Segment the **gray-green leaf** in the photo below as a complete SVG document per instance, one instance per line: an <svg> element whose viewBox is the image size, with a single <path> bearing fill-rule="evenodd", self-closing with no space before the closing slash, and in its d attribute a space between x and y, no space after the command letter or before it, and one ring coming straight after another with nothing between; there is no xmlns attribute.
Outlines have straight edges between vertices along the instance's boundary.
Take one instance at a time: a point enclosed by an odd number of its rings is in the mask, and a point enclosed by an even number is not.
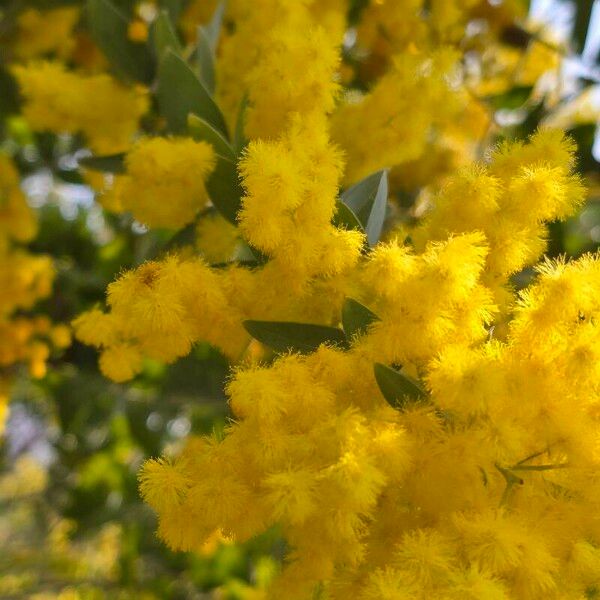
<svg viewBox="0 0 600 600"><path fill-rule="evenodd" d="M210 124L226 138L228 138L225 120L219 108L199 79L181 57L177 56L171 49L167 49L159 65L158 74L157 96L160 111L166 119L171 132L179 134L186 133L188 114L193 112Z"/></svg>
<svg viewBox="0 0 600 600"><path fill-rule="evenodd" d="M200 80L211 95L214 94L216 82L215 67L215 59L206 28L202 26L197 28L197 47L196 52L198 63L198 68Z"/></svg>
<svg viewBox="0 0 600 600"><path fill-rule="evenodd" d="M384 223L387 203L388 189L388 179L386 169L375 173L362 180L341 194L341 200L343 204L350 208L361 224L366 234L369 245L373 246L379 241Z"/></svg>
<svg viewBox="0 0 600 600"><path fill-rule="evenodd" d="M156 56L160 60L166 50L171 49L174 53L181 55L182 51L182 47L167 11L163 10L153 22L150 35Z"/></svg>
<svg viewBox="0 0 600 600"><path fill-rule="evenodd" d="M189 132L195 140L204 141L212 145L215 152L219 155L231 161L236 161L236 155L233 149L227 140L210 123L194 114L188 114L188 124Z"/></svg>
<svg viewBox="0 0 600 600"><path fill-rule="evenodd" d="M349 342L353 337L363 335L371 324L380 319L371 310L359 302L351 298L346 298L342 308L342 322L344 331Z"/></svg>
<svg viewBox="0 0 600 600"><path fill-rule="evenodd" d="M247 320L243 324L252 337L278 352L295 351L302 353L309 353L315 351L322 344L335 345L343 348L347 347L345 335L341 329L320 325L290 322L278 322Z"/></svg>
<svg viewBox="0 0 600 600"><path fill-rule="evenodd" d="M374 363L374 374L378 385L386 401L394 408L398 410L404 410L409 404L426 399L427 395L425 391L416 380L406 375L381 363Z"/></svg>
<svg viewBox="0 0 600 600"><path fill-rule="evenodd" d="M336 212L333 219L333 224L338 227L350 230L354 229L364 233L364 229L358 218L350 208L342 202L338 200L336 204Z"/></svg>

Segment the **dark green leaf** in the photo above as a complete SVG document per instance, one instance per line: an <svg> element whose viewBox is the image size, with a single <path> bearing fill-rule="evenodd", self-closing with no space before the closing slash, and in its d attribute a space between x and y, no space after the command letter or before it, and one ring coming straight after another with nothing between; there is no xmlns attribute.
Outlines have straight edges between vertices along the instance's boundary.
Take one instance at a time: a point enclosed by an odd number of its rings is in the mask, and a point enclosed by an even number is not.
<svg viewBox="0 0 600 600"><path fill-rule="evenodd" d="M595 159L593 153L593 147L595 143L597 127L595 123L587 124L578 125L568 131L569 135L573 138L577 145L577 162L580 172L586 173L589 172L597 172L600 164Z"/></svg>
<svg viewBox="0 0 600 600"><path fill-rule="evenodd" d="M336 212L333 219L333 224L338 227L344 228L349 230L354 229L364 232L364 229L360 221L351 209L340 201L336 202Z"/></svg>
<svg viewBox="0 0 600 600"><path fill-rule="evenodd" d="M227 140L210 123L194 114L188 114L188 122L189 132L196 140L205 141L213 146L214 151L219 155L231 161L236 161L236 155L233 149Z"/></svg>
<svg viewBox="0 0 600 600"><path fill-rule="evenodd" d="M214 207L228 220L235 225L237 214L240 208L243 191L239 181L236 164L228 159L219 157L215 169L206 183L206 187Z"/></svg>
<svg viewBox="0 0 600 600"><path fill-rule="evenodd" d="M532 86L516 86L503 93L486 97L485 100L489 102L494 109L505 109L514 110L519 108L527 102L531 95L533 88Z"/></svg>
<svg viewBox="0 0 600 600"><path fill-rule="evenodd" d="M205 27L201 26L197 30L197 49L196 49L198 64L199 78L207 90L214 95L216 81L215 74L215 59Z"/></svg>
<svg viewBox="0 0 600 600"><path fill-rule="evenodd" d="M342 322L344 331L348 340L356 336L363 335L371 324L380 319L371 310L359 302L351 298L346 298L342 310Z"/></svg>
<svg viewBox="0 0 600 600"><path fill-rule="evenodd" d="M244 132L246 117L246 113L248 105L248 97L245 93L241 101L237 117L233 143L235 151L238 155L242 153L248 143L247 139Z"/></svg>
<svg viewBox="0 0 600 600"><path fill-rule="evenodd" d="M579 0L575 3L576 9L575 23L574 27L573 36L577 49L580 53L583 51L589 28L590 20L594 2L594 0Z"/></svg>
<svg viewBox="0 0 600 600"><path fill-rule="evenodd" d="M346 347L346 339L344 333L341 329L319 325L290 322L276 322L248 320L243 323L247 331L256 339L267 346L278 352L295 351L302 353L309 353L315 351L322 344L336 345L342 347Z"/></svg>
<svg viewBox="0 0 600 600"><path fill-rule="evenodd" d="M503 43L516 48L526 49L533 38L533 34L517 24L512 24L502 30L500 38Z"/></svg>
<svg viewBox="0 0 600 600"><path fill-rule="evenodd" d="M118 153L118 154L99 156L92 156L79 159L79 165L97 171L115 173L121 173L125 172L125 153Z"/></svg>
<svg viewBox="0 0 600 600"><path fill-rule="evenodd" d="M163 10L152 24L151 33L151 37L156 56L160 60L166 50L170 49L176 54L181 55L182 48L168 13L166 10Z"/></svg>
<svg viewBox="0 0 600 600"><path fill-rule="evenodd" d="M398 410L402 410L412 403L424 400L426 397L426 393L417 381L404 374L381 363L375 363L374 368L374 374L378 385L386 401L394 408Z"/></svg>
<svg viewBox="0 0 600 600"><path fill-rule="evenodd" d="M384 221L387 202L388 188L387 170L383 170L375 173L362 180L344 192L341 196L341 201L352 210L362 225L366 234L369 245L373 246L379 241Z"/></svg>
<svg viewBox="0 0 600 600"><path fill-rule="evenodd" d="M158 74L157 97L161 113L166 119L171 132L181 134L187 132L187 119L189 113L196 114L209 123L227 139L227 130L224 118L220 110L206 89L188 65L171 50L167 49L160 63Z"/></svg>
<svg viewBox="0 0 600 600"><path fill-rule="evenodd" d="M128 38L128 18L109 0L87 0L86 11L90 32L94 40L117 71L124 77L148 83L152 80L153 72L153 62L147 45L133 43Z"/></svg>

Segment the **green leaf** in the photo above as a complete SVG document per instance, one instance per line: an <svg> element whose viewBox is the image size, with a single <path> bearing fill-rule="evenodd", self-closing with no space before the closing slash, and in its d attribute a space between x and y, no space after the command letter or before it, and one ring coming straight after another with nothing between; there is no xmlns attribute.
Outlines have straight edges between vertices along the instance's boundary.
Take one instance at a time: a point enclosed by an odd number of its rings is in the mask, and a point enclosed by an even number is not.
<svg viewBox="0 0 600 600"><path fill-rule="evenodd" d="M101 156L95 156L85 157L78 160L79 165L92 170L119 174L125 172L125 152L116 154Z"/></svg>
<svg viewBox="0 0 600 600"><path fill-rule="evenodd" d="M375 363L374 368L374 374L378 385L386 401L394 408L398 410L402 410L412 403L424 400L427 396L426 393L417 381L406 375L381 363Z"/></svg>
<svg viewBox="0 0 600 600"><path fill-rule="evenodd" d="M208 91L214 95L216 81L215 70L215 57L212 50L206 29L201 25L197 30L197 47L196 51L198 63L200 80Z"/></svg>
<svg viewBox="0 0 600 600"><path fill-rule="evenodd" d="M236 161L236 155L233 149L227 140L210 123L194 114L188 114L188 124L189 132L195 140L204 141L212 145L215 152L219 155L231 161Z"/></svg>
<svg viewBox="0 0 600 600"><path fill-rule="evenodd" d="M243 190L240 183L235 162L219 156L215 169L207 181L206 187L214 207L228 220L235 225L238 212L241 206L241 199L243 194Z"/></svg>
<svg viewBox="0 0 600 600"><path fill-rule="evenodd" d="M351 209L362 225L367 236L370 247L376 244L380 237L385 217L388 191L388 179L386 169L375 173L362 180L344 192L341 196L342 203Z"/></svg>
<svg viewBox="0 0 600 600"><path fill-rule="evenodd" d="M345 335L341 329L319 325L290 322L278 322L247 320L243 324L246 329L254 338L278 352L285 352L289 350L305 353L313 352L322 344L336 345L343 348L347 347Z"/></svg>
<svg viewBox="0 0 600 600"><path fill-rule="evenodd" d="M162 10L167 12L170 18L173 23L177 22L183 6L182 0L159 0L158 3Z"/></svg>
<svg viewBox="0 0 600 600"><path fill-rule="evenodd" d="M127 78L150 83L153 76L153 61L149 51L147 45L133 43L127 38L129 22L127 16L120 11L110 0L87 0L86 9L87 19L91 36L110 62L114 66L118 73Z"/></svg>
<svg viewBox="0 0 600 600"><path fill-rule="evenodd" d="M210 22L203 26L213 55L213 57L216 53L217 46L222 26L226 2L221 0L217 5Z"/></svg>
<svg viewBox="0 0 600 600"><path fill-rule="evenodd" d="M221 30L225 7L225 2L219 2L209 23L198 27L197 34L197 48L196 52L198 62L200 79L208 91L212 94L214 94L216 82L215 63L216 50Z"/></svg>
<svg viewBox="0 0 600 600"><path fill-rule="evenodd" d="M169 128L173 133L182 134L187 132L187 120L189 112L195 114L202 118L210 124L226 138L228 137L225 120L219 108L193 71L184 61L181 57L177 56L171 49L167 49L160 63L158 71L157 98L161 114L166 118Z"/></svg>
<svg viewBox="0 0 600 600"><path fill-rule="evenodd" d="M156 56L160 60L167 49L171 49L176 54L181 55L182 51L182 47L167 11L163 10L152 24L150 35Z"/></svg>
<svg viewBox="0 0 600 600"><path fill-rule="evenodd" d="M337 201L336 206L336 212L333 219L333 224L337 227L344 228L350 230L355 229L364 233L364 229L358 218L350 208L340 201Z"/></svg>
<svg viewBox="0 0 600 600"><path fill-rule="evenodd" d="M249 102L247 94L245 94L241 100L236 122L233 144L235 151L238 155L242 153L248 143L247 139L244 132L247 110Z"/></svg>
<svg viewBox="0 0 600 600"><path fill-rule="evenodd" d="M580 53L583 51L588 33L594 1L595 0L579 0L575 3L576 7L576 13L573 37L577 47L577 49Z"/></svg>
<svg viewBox="0 0 600 600"><path fill-rule="evenodd" d="M515 110L523 106L529 99L533 90L533 86L515 86L500 94L486 96L484 100L490 103L493 108L498 109L504 109Z"/></svg>
<svg viewBox="0 0 600 600"><path fill-rule="evenodd" d="M356 336L364 335L371 324L380 319L371 310L359 302L351 298L346 298L342 308L342 322L344 331L348 340Z"/></svg>
<svg viewBox="0 0 600 600"><path fill-rule="evenodd" d="M572 139L577 143L577 159L578 170L583 173L590 172L598 172L599 164L594 157L593 150L597 133L597 126L594 122L589 124L577 125L567 132Z"/></svg>

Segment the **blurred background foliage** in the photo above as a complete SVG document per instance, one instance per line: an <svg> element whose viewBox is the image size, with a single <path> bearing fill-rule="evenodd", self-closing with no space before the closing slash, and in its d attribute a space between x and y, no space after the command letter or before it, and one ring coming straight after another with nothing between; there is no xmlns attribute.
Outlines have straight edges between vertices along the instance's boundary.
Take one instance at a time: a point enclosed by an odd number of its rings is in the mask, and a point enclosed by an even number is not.
<svg viewBox="0 0 600 600"><path fill-rule="evenodd" d="M142 461L178 444L188 434L223 430L229 414L222 387L228 372L227 361L209 345L197 345L191 355L168 367L147 361L143 374L128 386L111 383L98 372L95 351L75 341L62 355L53 356L46 377L35 381L23 375L14 386L6 434L0 443L0 598L205 598L215 589L222 598L248 598L271 579L284 552L276 531L241 546L215 540L200 554L172 553L156 539L154 514L139 499L136 476ZM170 241L170 232L145 229L127 217L106 214L93 202L93 193L79 173L77 159L86 153L81 138L33 133L19 114L19 95L4 61L0 60L0 145L17 163L28 200L38 213L40 232L28 249L53 256L57 271L53 294L39 308L55 322L65 323L103 299L106 287L118 273L157 255ZM598 124L600 6L592 1L533 2L530 11L548 26L573 37L561 75L566 83L557 97L552 86L517 83L497 92L492 90L486 101L505 137L526 138L541 122L553 122L567 128L579 144L579 168L590 188L590 200L579 215L550 227L550 254L575 256L600 247L600 186ZM10 20L25 6L47 8L78 3L74 0L0 1L0 42ZM537 41L540 35L509 23L503 34L507 48L522 49ZM348 21L352 24L370 1L353 0ZM567 109L573 102L594 106L573 119ZM345 60L350 64L370 59L354 52L350 43ZM368 87L357 69L349 87ZM115 2L131 15L137 0ZM400 206L413 204L410 189L405 199L398 191ZM515 282L524 286L532 273L522 273Z"/></svg>

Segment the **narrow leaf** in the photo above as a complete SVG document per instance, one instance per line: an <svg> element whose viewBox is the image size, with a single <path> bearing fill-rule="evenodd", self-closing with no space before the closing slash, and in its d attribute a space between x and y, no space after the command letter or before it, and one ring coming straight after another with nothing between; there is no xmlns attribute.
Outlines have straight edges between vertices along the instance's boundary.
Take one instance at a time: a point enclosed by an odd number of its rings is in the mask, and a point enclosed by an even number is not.
<svg viewBox="0 0 600 600"><path fill-rule="evenodd" d="M182 51L182 47L180 43L167 11L163 10L153 22L151 30L151 37L156 56L160 60L166 50L170 49L176 54L181 55Z"/></svg>
<svg viewBox="0 0 600 600"><path fill-rule="evenodd" d="M227 130L224 118L220 110L206 89L188 65L170 49L167 49L160 63L158 74L157 97L161 113L166 119L171 132L179 134L186 133L188 113L195 113L210 124L225 137L227 137Z"/></svg>
<svg viewBox="0 0 600 600"><path fill-rule="evenodd" d="M239 180L236 165L234 162L219 156L215 169L206 183L206 187L214 207L220 212L222 216L235 225L238 212L241 206L241 200L243 193Z"/></svg>
<svg viewBox="0 0 600 600"><path fill-rule="evenodd" d="M125 153L118 153L118 154L99 156L95 156L85 157L78 160L79 165L92 170L113 173L125 173Z"/></svg>
<svg viewBox="0 0 600 600"><path fill-rule="evenodd" d="M359 302L351 298L346 298L342 308L342 322L344 331L348 340L356 336L364 335L371 324L380 319L371 310Z"/></svg>
<svg viewBox="0 0 600 600"><path fill-rule="evenodd" d="M344 192L341 196L342 203L351 209L362 225L367 235L367 239L370 246L375 245L379 240L384 223L388 191L388 179L386 169L375 173L362 180Z"/></svg>
<svg viewBox="0 0 600 600"><path fill-rule="evenodd" d="M209 23L204 26L204 29L213 55L215 55L222 26L226 2L222 0L218 4Z"/></svg>
<svg viewBox="0 0 600 600"><path fill-rule="evenodd" d="M398 371L380 363L375 363L374 368L374 374L378 385L386 401L395 409L402 410L412 403L426 399L426 393L420 385L412 378Z"/></svg>
<svg viewBox="0 0 600 600"><path fill-rule="evenodd" d="M195 140L201 141L205 141L213 146L214 151L219 155L231 161L236 161L236 155L233 149L227 140L210 123L194 114L188 114L188 124L189 132Z"/></svg>
<svg viewBox="0 0 600 600"><path fill-rule="evenodd" d="M153 61L147 46L143 44L136 44L128 39L128 18L109 0L87 0L86 9L86 14L90 32L93 39L120 75L128 78L148 83L152 80L153 72Z"/></svg>
<svg viewBox="0 0 600 600"><path fill-rule="evenodd" d="M336 345L345 348L346 342L344 333L341 329L319 325L289 322L277 322L246 320L243 324L246 329L254 338L278 352L285 352L289 350L305 353L313 352L322 344Z"/></svg>
<svg viewBox="0 0 600 600"><path fill-rule="evenodd" d="M594 6L594 0L579 0L575 3L576 7L575 23L574 26L573 37L579 53L582 53L584 48L589 29L593 6Z"/></svg>
<svg viewBox="0 0 600 600"><path fill-rule="evenodd" d="M355 229L364 232L364 228L358 218L351 209L339 200L336 204L336 212L333 219L333 224L338 227L344 228L350 230Z"/></svg>
<svg viewBox="0 0 600 600"><path fill-rule="evenodd" d="M215 58L205 26L200 26L197 30L197 45L196 52L198 64L199 77L202 83L210 94L214 94L216 81L215 70Z"/></svg>
<svg viewBox="0 0 600 600"><path fill-rule="evenodd" d="M248 105L248 96L244 95L241 101L237 117L233 143L235 151L238 155L242 153L248 143L247 139L244 132Z"/></svg>

